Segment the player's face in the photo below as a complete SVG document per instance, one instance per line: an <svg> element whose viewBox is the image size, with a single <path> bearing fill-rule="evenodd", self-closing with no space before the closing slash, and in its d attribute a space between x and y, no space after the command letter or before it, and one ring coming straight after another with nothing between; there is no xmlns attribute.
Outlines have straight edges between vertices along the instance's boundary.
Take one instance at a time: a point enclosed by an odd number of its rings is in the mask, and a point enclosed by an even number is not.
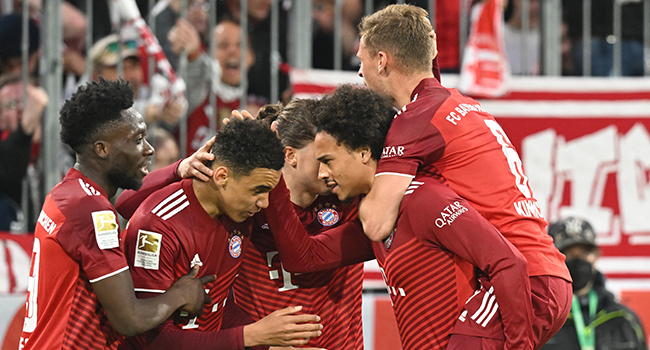
<svg viewBox="0 0 650 350"><path fill-rule="evenodd" d="M142 183L144 177L148 172L148 168L150 164L150 158L154 153L153 147L149 144L145 138L146 134L146 125L141 114L133 108L122 111L122 123L116 127L108 141L110 145L108 158L110 163L110 167L108 175L109 180L117 187L125 189L139 189Z"/></svg>
<svg viewBox="0 0 650 350"><path fill-rule="evenodd" d="M256 168L251 173L246 176L234 177L230 175L223 186L222 199L218 205L220 213L228 215L234 222L242 222L251 217L262 209L268 207L269 202L268 200L269 192L278 184L281 172L275 170L264 168Z"/></svg>
<svg viewBox="0 0 650 350"><path fill-rule="evenodd" d="M367 193L372 185L374 170L368 178L368 167L364 164L362 152L351 149L344 145L338 145L336 138L325 132L321 132L316 135L315 142L316 154L317 158L320 162L319 177L332 187L331 192L337 196L341 201L347 201L352 199L361 194Z"/></svg>
<svg viewBox="0 0 650 350"><path fill-rule="evenodd" d="M357 55L360 61L360 64L358 72L359 77L363 78L364 84L372 90L383 95L383 89L379 79L378 66L379 62L375 54L374 57L367 48L364 39L361 38Z"/></svg>
<svg viewBox="0 0 650 350"><path fill-rule="evenodd" d="M317 159L315 146L314 142L310 142L303 148L296 150L298 162L296 167L299 180L302 184L304 188L309 189L310 193L321 195L327 195L331 194L331 189L324 180L319 179L319 169L320 163Z"/></svg>

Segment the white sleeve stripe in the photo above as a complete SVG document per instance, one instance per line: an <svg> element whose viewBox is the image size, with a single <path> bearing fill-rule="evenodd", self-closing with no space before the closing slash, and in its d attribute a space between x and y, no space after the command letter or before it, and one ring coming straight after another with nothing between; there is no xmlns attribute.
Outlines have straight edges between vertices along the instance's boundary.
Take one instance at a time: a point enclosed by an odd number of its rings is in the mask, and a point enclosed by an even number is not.
<svg viewBox="0 0 650 350"><path fill-rule="evenodd" d="M412 175L399 173L391 172L382 172L384 173L379 173L375 174L375 178L376 177L383 175L389 175L405 177L413 179L416 176Z"/></svg>
<svg viewBox="0 0 650 350"><path fill-rule="evenodd" d="M92 280L89 280L90 283L94 283L107 278L118 274L129 269L128 265L118 270L105 275Z"/></svg>
<svg viewBox="0 0 650 350"><path fill-rule="evenodd" d="M172 200L183 192L183 189L180 189L174 193L166 198L166 199L159 203L159 205L155 207L152 211L152 213L156 214L157 211L167 203Z"/></svg>
<svg viewBox="0 0 650 350"><path fill-rule="evenodd" d="M162 220L166 220L165 221L186 207L189 206L189 201L186 201L183 203L175 209L164 216L163 215Z"/></svg>
<svg viewBox="0 0 650 350"><path fill-rule="evenodd" d="M139 292L146 292L155 293L159 293L161 294L165 292L165 290L154 289L138 288L134 288L134 291Z"/></svg>
<svg viewBox="0 0 650 350"><path fill-rule="evenodd" d="M166 213L172 208L176 206L180 203L187 199L187 197L184 193L182 196L177 199L173 202L163 208L156 213L155 214L160 217Z"/></svg>

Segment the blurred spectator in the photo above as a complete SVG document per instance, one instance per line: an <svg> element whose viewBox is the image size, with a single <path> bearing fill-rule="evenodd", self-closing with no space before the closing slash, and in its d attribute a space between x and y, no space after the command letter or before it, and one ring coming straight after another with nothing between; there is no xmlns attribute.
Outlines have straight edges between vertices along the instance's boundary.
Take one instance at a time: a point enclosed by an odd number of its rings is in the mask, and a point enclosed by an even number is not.
<svg viewBox="0 0 650 350"><path fill-rule="evenodd" d="M539 19L540 5L539 0L529 0L529 11L528 32L524 38L522 23L522 11L521 7L524 0L509 0L505 12L504 39L506 52L512 75L539 75L540 69L540 34ZM523 67L522 56L524 50L527 56L526 63L528 67Z"/></svg>
<svg viewBox="0 0 650 350"><path fill-rule="evenodd" d="M614 42L621 39L613 36L613 0L592 0L591 5L591 76L607 76L612 75L613 63L613 50ZM642 76L644 72L643 45L643 2L639 1L622 2L621 18L622 25L622 56L621 72L623 76ZM568 0L563 0L563 17L568 26L568 35L572 43L572 75L583 75L583 54L582 27L583 23L582 1Z"/></svg>
<svg viewBox="0 0 650 350"><path fill-rule="evenodd" d="M250 68L248 76L248 93L259 99L258 105L278 102L271 100L270 61L272 57L271 48L271 21L270 10L272 5L276 6L283 5L286 2L267 0L248 0L248 33L251 46L255 56L254 65ZM279 58L282 62L286 62L287 16L286 8L281 6L279 13ZM240 19L240 11L239 0L226 0L218 2L217 13L220 19L226 17L236 20ZM286 97L288 93L289 83L287 74L281 70L279 76L278 91Z"/></svg>
<svg viewBox="0 0 650 350"><path fill-rule="evenodd" d="M24 227L12 229L12 222L16 221L21 212L19 206L22 196L22 181L27 173L30 163L36 156L41 133L41 119L42 113L48 101L47 95L43 89L29 84L26 89L27 95L26 106L23 106L23 84L18 74L0 75L0 231L25 231Z"/></svg>
<svg viewBox="0 0 650 350"><path fill-rule="evenodd" d="M334 0L313 0L313 17L315 21L315 27L313 35L312 58L312 67L322 69L334 69L334 31L335 9ZM342 70L357 70L359 63L356 53L358 44L358 34L357 25L363 13L363 3L359 0L344 0L342 6L342 25L341 30L342 52Z"/></svg>
<svg viewBox="0 0 650 350"><path fill-rule="evenodd" d="M22 68L21 50L22 26L22 17L18 14L11 14L0 18L0 74L13 72L20 73ZM29 33L29 50L28 69L30 73L35 73L39 58L39 51L40 35L39 28L35 21L30 18L28 31Z"/></svg>
<svg viewBox="0 0 650 350"><path fill-rule="evenodd" d="M578 218L570 217L551 224L548 229L549 234L553 237L556 247L566 255L566 263L572 276L574 293L572 309L568 319L561 329L542 349L547 350L561 349L568 350L593 349L597 350L618 349L645 350L646 346L644 333L638 318L631 310L615 301L614 296L605 289L604 277L595 267L596 262L600 256L600 251L596 244L594 230L588 222Z"/></svg>
<svg viewBox="0 0 650 350"><path fill-rule="evenodd" d="M174 163L179 159L179 148L172 134L160 127L155 126L148 130L147 138L149 142L155 149L154 158L150 171L154 171Z"/></svg>
<svg viewBox="0 0 650 350"><path fill-rule="evenodd" d="M212 113L213 108L209 105L209 91L216 95L216 130L223 125L223 119L231 115L233 109L244 108L255 114L260 106L254 96L250 97L244 106L239 105L242 94L241 79L241 30L239 24L231 19L223 19L214 29L213 35L215 42L215 58L210 58L208 54L202 50L200 54L188 63L187 92L190 113L188 117L187 142L187 155L192 154L217 132L210 129L208 116ZM179 45L189 51L198 45L198 32L191 30L192 26L184 25L189 29L186 35L179 37ZM254 56L249 44L246 61L248 70L253 65ZM184 24L184 20L179 20L179 25Z"/></svg>
<svg viewBox="0 0 650 350"><path fill-rule="evenodd" d="M180 17L181 9L181 0L162 0L157 3L152 10L152 14L155 19L155 30L154 34L158 40L166 56L174 70L178 70L179 66L179 57L180 51L173 47L172 41L176 41L174 35L182 35L182 33L172 32L172 28L177 28ZM207 41L207 28L208 12L211 6L204 0L187 0L187 21L198 33L202 48ZM192 56L195 52L188 52L188 56Z"/></svg>
<svg viewBox="0 0 650 350"><path fill-rule="evenodd" d="M121 56L123 61L121 78L129 82L134 89L134 108L144 115L147 123L152 124L159 122L165 123L167 128L171 130L175 126L179 119L183 109L175 100L171 100L166 103L153 94L150 88L145 82L145 71L142 62L146 54L138 45L136 40L120 40L120 35L112 34L100 40L94 44L89 53L89 60L92 67L92 74L91 79L97 81L100 75L109 80L118 80L118 63ZM153 81L164 80L161 76L157 76ZM165 85L167 80L159 84Z"/></svg>

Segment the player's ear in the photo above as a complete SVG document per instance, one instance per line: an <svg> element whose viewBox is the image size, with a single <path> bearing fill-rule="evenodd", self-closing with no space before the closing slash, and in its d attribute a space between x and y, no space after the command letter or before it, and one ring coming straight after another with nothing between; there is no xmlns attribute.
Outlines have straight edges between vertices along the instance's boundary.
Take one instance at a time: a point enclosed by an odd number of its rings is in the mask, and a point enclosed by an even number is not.
<svg viewBox="0 0 650 350"><path fill-rule="evenodd" d="M358 150L361 160L363 164L368 164L369 161L372 160L372 153L370 148L366 146L363 146L358 149Z"/></svg>
<svg viewBox="0 0 650 350"><path fill-rule="evenodd" d="M389 57L386 52L382 51L379 51L378 56L378 74L381 75L386 75L387 73L387 66L389 59Z"/></svg>
<svg viewBox="0 0 650 350"><path fill-rule="evenodd" d="M227 167L223 166L219 166L215 169L213 169L213 175L212 177L216 185L219 186L223 187L225 186L230 175L230 171Z"/></svg>
<svg viewBox="0 0 650 350"><path fill-rule="evenodd" d="M92 146L95 153L98 157L102 159L106 159L108 156L110 145L108 142L100 140L94 142Z"/></svg>
<svg viewBox="0 0 650 350"><path fill-rule="evenodd" d="M296 150L292 147L288 146L284 148L285 162L294 167L296 166L297 162L297 155Z"/></svg>

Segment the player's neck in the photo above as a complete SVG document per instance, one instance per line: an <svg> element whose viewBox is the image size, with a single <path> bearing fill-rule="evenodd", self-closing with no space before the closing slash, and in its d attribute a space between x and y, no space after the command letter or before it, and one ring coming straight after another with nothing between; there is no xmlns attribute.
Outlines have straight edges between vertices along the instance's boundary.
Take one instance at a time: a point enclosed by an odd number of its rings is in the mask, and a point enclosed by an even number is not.
<svg viewBox="0 0 650 350"><path fill-rule="evenodd" d="M218 192L217 186L212 180L205 182L195 179L193 179L192 184L193 189L196 197L199 202L208 215L214 218L222 214L219 208L218 204L221 199L218 195L219 191Z"/></svg>
<svg viewBox="0 0 650 350"><path fill-rule="evenodd" d="M434 78L433 73L416 73L408 75L399 74L393 78L390 86L389 87L391 96L394 100L395 108L396 106L399 110L412 101L411 96L413 92L423 79L430 78Z"/></svg>
<svg viewBox="0 0 650 350"><path fill-rule="evenodd" d="M79 159L81 157L77 154L77 161L74 166L74 168L81 172L84 176L91 180L100 187L106 193L108 198L112 198L117 191L117 187L112 184L108 179L107 175L107 171L103 170L84 161Z"/></svg>

